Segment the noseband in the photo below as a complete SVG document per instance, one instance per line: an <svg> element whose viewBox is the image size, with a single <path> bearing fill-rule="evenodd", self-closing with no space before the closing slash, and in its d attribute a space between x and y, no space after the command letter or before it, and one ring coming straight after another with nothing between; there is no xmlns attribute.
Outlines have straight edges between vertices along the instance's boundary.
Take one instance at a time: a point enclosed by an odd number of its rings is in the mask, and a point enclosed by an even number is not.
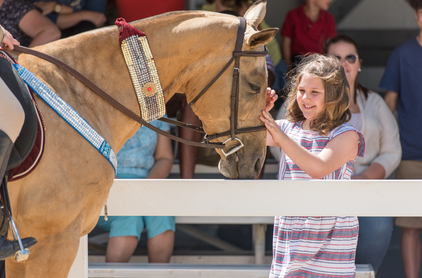
<svg viewBox="0 0 422 278"><path fill-rule="evenodd" d="M89 88L117 109L132 119L154 131L176 141L194 146L212 148L222 149L223 154L227 156L234 153L244 146L240 139L235 136L238 134L261 131L266 129L264 125L255 127L237 129L237 124L239 101L239 75L240 57L260 57L264 56L268 53L268 49L259 52L249 51L241 51L243 43L244 35L246 28L246 18L240 17L238 32L236 42L235 50L232 57L220 72L216 76L189 104L191 106L196 103L199 98L212 86L234 61L233 78L231 98L231 105L230 130L224 132L211 135L206 135L202 127L195 126L166 118L161 118L159 120L198 132L205 134L203 143L192 141L178 137L163 131L150 124L137 115L106 93L77 71L61 61L53 57L29 48L19 46L15 46L15 50L24 53L33 55L55 64L72 74ZM237 140L240 144L227 152L223 151L226 143L233 140ZM211 140L230 135L230 138L221 143L212 143Z"/></svg>

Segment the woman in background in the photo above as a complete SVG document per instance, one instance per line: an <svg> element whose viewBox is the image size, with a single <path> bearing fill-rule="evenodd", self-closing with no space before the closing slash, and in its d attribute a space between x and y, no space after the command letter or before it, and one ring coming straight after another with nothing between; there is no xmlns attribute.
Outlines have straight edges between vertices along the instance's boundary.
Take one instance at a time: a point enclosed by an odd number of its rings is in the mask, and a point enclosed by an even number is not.
<svg viewBox="0 0 422 278"><path fill-rule="evenodd" d="M337 57L341 62L344 68L350 87L351 96L350 109L352 117L349 123L363 134L366 144L365 156L356 158L352 179L383 179L389 177L399 164L401 157L401 146L399 138L398 126L393 115L380 95L362 86L358 81L358 76L361 71L362 61L357 44L349 37L343 35L339 35L331 39L327 44L326 51L328 55ZM393 226L393 221L392 217L359 217L359 233L356 257L356 264L371 264L375 271L379 268L387 251L390 242Z"/></svg>

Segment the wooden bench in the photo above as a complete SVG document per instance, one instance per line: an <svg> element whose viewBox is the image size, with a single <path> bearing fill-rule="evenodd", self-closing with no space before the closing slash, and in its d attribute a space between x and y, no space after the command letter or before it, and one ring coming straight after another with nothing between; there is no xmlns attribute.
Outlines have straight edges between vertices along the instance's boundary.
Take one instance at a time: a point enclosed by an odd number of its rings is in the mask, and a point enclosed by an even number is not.
<svg viewBox="0 0 422 278"><path fill-rule="evenodd" d="M267 278L269 275L270 265L243 265L199 264L140 264L105 263L93 263L88 265L88 278L112 278L159 277L175 277L182 278L190 277L213 278L217 277L222 278ZM356 265L356 274L355 278L375 278L374 271L370 265Z"/></svg>

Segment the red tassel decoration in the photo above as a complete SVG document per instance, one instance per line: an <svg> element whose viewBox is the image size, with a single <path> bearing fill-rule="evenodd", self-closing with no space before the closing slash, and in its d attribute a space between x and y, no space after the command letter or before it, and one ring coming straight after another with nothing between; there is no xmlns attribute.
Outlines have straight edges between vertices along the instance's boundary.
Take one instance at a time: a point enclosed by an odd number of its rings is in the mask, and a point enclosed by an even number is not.
<svg viewBox="0 0 422 278"><path fill-rule="evenodd" d="M143 32L127 23L125 19L123 18L118 18L117 20L116 18L115 24L122 27L120 32L119 33L119 38L120 44L121 44L123 40L133 35L141 36L145 36L147 35Z"/></svg>

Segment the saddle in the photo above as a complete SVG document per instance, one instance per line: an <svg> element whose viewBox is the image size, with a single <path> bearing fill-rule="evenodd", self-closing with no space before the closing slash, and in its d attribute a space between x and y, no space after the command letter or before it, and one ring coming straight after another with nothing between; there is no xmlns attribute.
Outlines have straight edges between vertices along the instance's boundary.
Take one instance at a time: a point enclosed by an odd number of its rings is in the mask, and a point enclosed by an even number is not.
<svg viewBox="0 0 422 278"><path fill-rule="evenodd" d="M7 167L8 176L8 180L11 181L19 179L29 174L35 167L39 161L42 155L44 147L44 125L33 94L22 80L11 63L11 57L6 53L2 51L0 53L0 76L19 101L25 113L25 120L20 134L15 142Z"/></svg>

